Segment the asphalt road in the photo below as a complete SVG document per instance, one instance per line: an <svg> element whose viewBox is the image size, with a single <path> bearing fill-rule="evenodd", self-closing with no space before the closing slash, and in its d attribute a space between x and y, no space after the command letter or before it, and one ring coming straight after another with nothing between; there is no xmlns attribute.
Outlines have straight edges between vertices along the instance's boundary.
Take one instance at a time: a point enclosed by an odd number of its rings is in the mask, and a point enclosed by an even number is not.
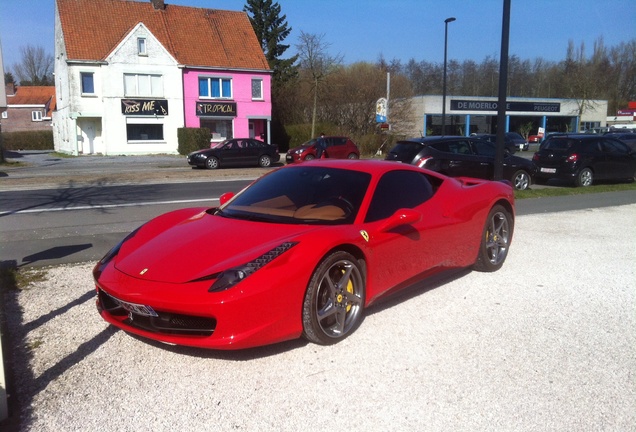
<svg viewBox="0 0 636 432"><path fill-rule="evenodd" d="M115 244L128 233L150 219L168 211L184 207L217 205L220 194L230 191L236 192L270 169L251 168L223 169L214 171L190 169L181 156L96 156L69 158L56 157L46 152L17 152L8 160L22 162L22 166L6 168L0 175L0 265L10 267L45 266L98 260ZM636 191L517 200L517 215L558 212L595 207L605 207L636 203Z"/></svg>

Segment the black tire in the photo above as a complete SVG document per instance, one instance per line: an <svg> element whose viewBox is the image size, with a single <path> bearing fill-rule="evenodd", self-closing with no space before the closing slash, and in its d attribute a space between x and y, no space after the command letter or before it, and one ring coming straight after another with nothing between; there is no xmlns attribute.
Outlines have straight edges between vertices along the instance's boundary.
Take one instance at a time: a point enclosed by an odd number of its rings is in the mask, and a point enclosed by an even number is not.
<svg viewBox="0 0 636 432"><path fill-rule="evenodd" d="M216 157L212 156L211 156L206 159L206 168L211 169L217 169L219 166L219 161Z"/></svg>
<svg viewBox="0 0 636 432"><path fill-rule="evenodd" d="M358 159L359 157L358 155L354 153L350 153L347 157L349 159Z"/></svg>
<svg viewBox="0 0 636 432"><path fill-rule="evenodd" d="M519 170L514 173L511 180L515 190L525 190L529 188L531 184L531 179L529 174L524 170Z"/></svg>
<svg viewBox="0 0 636 432"><path fill-rule="evenodd" d="M306 161L312 160L316 158L315 157L313 154L309 154L303 159Z"/></svg>
<svg viewBox="0 0 636 432"><path fill-rule="evenodd" d="M575 186L580 187L587 187L593 185L594 176L592 170L589 168L582 168L577 175L575 181Z"/></svg>
<svg viewBox="0 0 636 432"><path fill-rule="evenodd" d="M325 257L318 266L311 277L305 296L302 313L304 337L311 342L322 345L328 345L333 344L345 338L359 326L363 318L365 298L365 264L347 252L343 251L336 251Z"/></svg>
<svg viewBox="0 0 636 432"><path fill-rule="evenodd" d="M512 238L514 226L514 221L510 212L500 205L495 205L489 213L483 230L481 236L481 241L477 259L474 265L474 270L485 272L493 272L499 270L503 264L507 256Z"/></svg>
<svg viewBox="0 0 636 432"><path fill-rule="evenodd" d="M258 165L261 167L267 167L271 166L272 162L272 158L268 155L264 154L266 155L261 155L259 158Z"/></svg>

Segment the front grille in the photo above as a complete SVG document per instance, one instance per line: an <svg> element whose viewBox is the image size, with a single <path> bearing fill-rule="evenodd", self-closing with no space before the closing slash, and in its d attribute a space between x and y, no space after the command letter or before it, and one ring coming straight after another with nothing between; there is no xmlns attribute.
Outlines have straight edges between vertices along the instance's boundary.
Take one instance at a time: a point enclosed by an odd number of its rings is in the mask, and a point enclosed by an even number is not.
<svg viewBox="0 0 636 432"><path fill-rule="evenodd" d="M198 317L194 316L157 312L158 317L150 317L129 313L129 318L123 322L129 325L153 332L167 334L202 336L211 336L215 330L216 324L216 320L212 318Z"/></svg>
<svg viewBox="0 0 636 432"><path fill-rule="evenodd" d="M216 326L216 319L211 318L170 313L153 310L158 315L157 317L145 316L125 310L118 301L100 289L98 296L102 310L113 316L129 316L122 322L128 325L156 333L179 335L208 336L212 335Z"/></svg>

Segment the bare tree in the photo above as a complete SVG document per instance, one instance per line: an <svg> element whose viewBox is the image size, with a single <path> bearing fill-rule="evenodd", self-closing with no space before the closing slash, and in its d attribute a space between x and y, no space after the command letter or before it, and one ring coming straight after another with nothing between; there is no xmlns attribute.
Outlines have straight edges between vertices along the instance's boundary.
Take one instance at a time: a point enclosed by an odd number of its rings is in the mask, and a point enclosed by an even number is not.
<svg viewBox="0 0 636 432"><path fill-rule="evenodd" d="M330 45L324 41L324 34L319 35L309 34L302 31L299 37L299 42L296 46L300 62L301 76L311 81L311 90L313 94L312 126L311 135L315 137L315 126L320 87L325 79L336 67L342 63L342 55L332 56L327 51Z"/></svg>
<svg viewBox="0 0 636 432"><path fill-rule="evenodd" d="M52 54L47 54L41 46L37 46L27 45L20 48L22 58L21 62L13 65L13 71L21 86L30 86L53 85L53 68L54 62Z"/></svg>

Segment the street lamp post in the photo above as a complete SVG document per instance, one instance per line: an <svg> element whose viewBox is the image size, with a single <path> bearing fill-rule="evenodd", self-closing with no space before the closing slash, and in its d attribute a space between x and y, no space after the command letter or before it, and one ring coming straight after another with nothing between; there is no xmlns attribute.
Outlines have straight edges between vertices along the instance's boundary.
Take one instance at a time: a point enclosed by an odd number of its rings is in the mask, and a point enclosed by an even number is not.
<svg viewBox="0 0 636 432"><path fill-rule="evenodd" d="M445 20L445 30L444 47L443 86L443 92L442 115L442 135L445 135L446 129L446 94L447 72L447 45L448 27L448 23L455 21L457 19L454 17L450 17Z"/></svg>

